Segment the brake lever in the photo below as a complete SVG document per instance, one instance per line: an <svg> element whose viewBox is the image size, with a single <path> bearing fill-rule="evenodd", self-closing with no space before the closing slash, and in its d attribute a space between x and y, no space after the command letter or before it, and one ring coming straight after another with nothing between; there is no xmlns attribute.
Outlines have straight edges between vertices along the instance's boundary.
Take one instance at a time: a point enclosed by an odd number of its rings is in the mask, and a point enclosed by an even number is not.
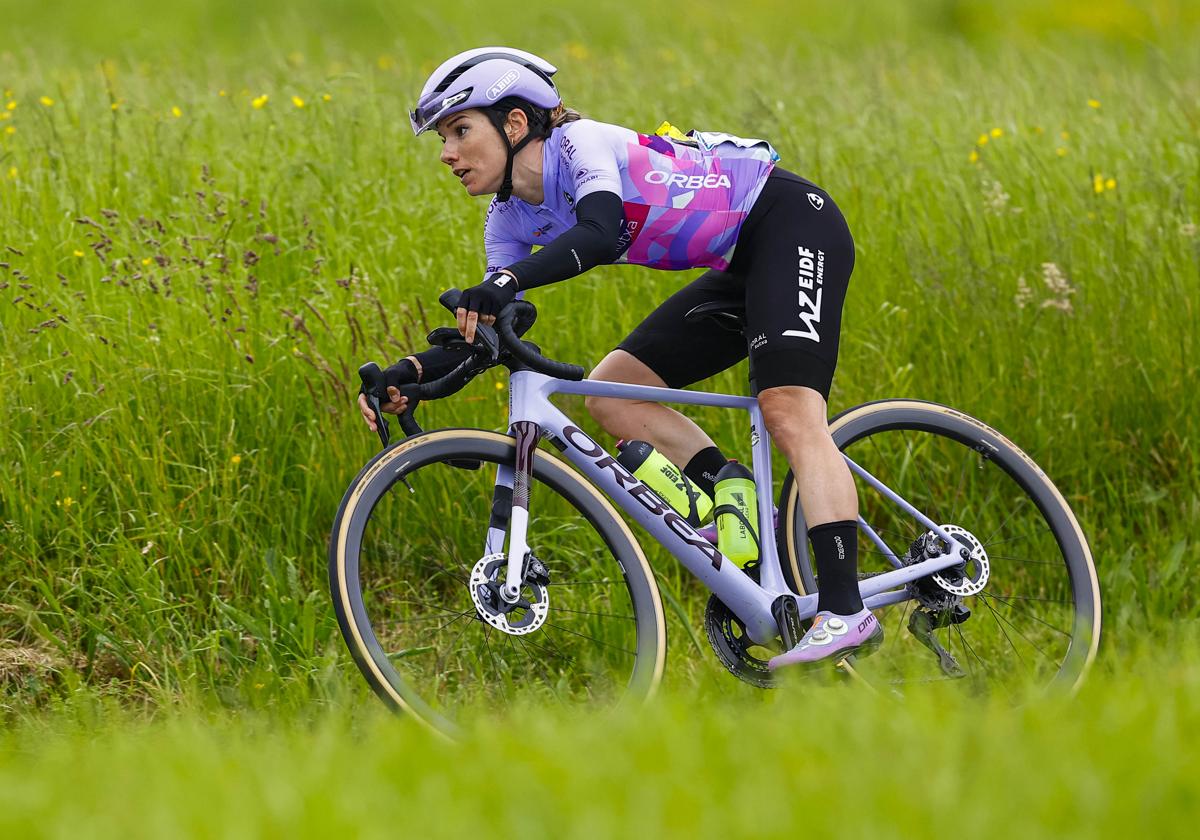
<svg viewBox="0 0 1200 840"><path fill-rule="evenodd" d="M363 384L360 393L364 394L375 416L376 430L380 438L383 448L388 448L390 441L390 427L388 421L381 409L381 403L378 394L384 389L384 380L383 373L378 364L374 362L370 362L361 366L358 372Z"/></svg>
<svg viewBox="0 0 1200 840"><path fill-rule="evenodd" d="M471 343L467 343L455 327L439 327L429 333L427 340L430 345L452 350L457 349L469 349L474 356L489 363L495 363L499 357L500 347L500 341L498 335L493 327L478 323L476 331L476 340Z"/></svg>

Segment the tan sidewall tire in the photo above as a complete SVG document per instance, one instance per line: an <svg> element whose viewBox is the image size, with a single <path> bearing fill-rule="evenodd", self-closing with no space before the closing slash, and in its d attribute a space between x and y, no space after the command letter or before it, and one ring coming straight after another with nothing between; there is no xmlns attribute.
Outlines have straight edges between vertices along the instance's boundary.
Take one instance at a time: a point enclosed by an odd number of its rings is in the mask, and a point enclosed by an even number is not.
<svg viewBox="0 0 1200 840"><path fill-rule="evenodd" d="M380 648L368 621L356 583L357 564L351 556L371 507L409 465L449 459L515 458L514 440L508 436L476 429L443 429L412 437L381 452L365 466L346 491L332 529L329 552L330 588L342 634L354 659L375 692L391 707L408 712L440 733L454 735L455 725L423 702L416 693L407 688ZM606 498L563 461L542 450L535 450L533 473L543 489L553 489L584 508L584 514L609 547L624 572L637 615L638 651L627 697L633 699L650 697L660 682L665 663L666 635L660 596L652 570L633 534ZM352 529L359 527L357 539Z"/></svg>
<svg viewBox="0 0 1200 840"><path fill-rule="evenodd" d="M851 408L836 416L830 423L830 431L840 449L875 430L914 423L927 425L931 430L945 432L955 439L974 441L988 448L993 459L1020 482L1037 487L1049 510L1043 509L1044 514L1052 517L1056 535L1069 559L1073 585L1076 590L1077 626L1064 665L1068 662L1079 669L1064 687L1073 692L1081 685L1097 654L1101 632L1101 598L1098 577L1086 536L1061 493L1031 458L1001 434L975 418L943 405L915 400L883 400ZM793 477L789 471L781 488L780 521L777 542L785 579L801 595L812 589L812 573L802 567L802 556L796 530L802 526L803 518ZM1079 595L1086 596L1081 609ZM1076 572L1083 578L1075 581Z"/></svg>

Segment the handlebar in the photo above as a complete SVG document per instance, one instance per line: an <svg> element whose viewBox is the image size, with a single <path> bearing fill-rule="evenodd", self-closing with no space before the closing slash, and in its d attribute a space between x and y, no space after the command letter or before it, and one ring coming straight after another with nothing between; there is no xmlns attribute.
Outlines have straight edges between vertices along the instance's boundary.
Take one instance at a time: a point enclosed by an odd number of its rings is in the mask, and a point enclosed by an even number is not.
<svg viewBox="0 0 1200 840"><path fill-rule="evenodd" d="M529 369L556 378L574 381L582 380L586 373L583 367L546 358L537 346L520 338L536 322L536 307L528 301L516 300L505 306L498 315L494 327L480 323L476 328L476 339L469 346L473 353L449 373L429 383L414 383L400 387L401 396L408 398L407 408L397 418L406 437L420 434L423 430L415 419L414 413L421 400L445 398L459 391L478 374L498 364L510 365L510 359L515 359ZM361 393L365 394L374 413L378 433L384 448L390 444L390 428L381 408L382 401L386 400L386 385L383 372L377 363L371 362L361 366L358 371L362 384ZM452 313L462 292L451 288L439 296L439 302ZM430 336L431 345L447 343L445 334L435 330ZM455 335L448 343L464 342Z"/></svg>

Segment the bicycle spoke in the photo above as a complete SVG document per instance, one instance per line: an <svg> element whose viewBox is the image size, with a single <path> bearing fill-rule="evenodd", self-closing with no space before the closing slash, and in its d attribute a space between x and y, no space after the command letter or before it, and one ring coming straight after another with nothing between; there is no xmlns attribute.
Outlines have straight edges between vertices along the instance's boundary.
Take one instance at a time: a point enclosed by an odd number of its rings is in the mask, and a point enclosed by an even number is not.
<svg viewBox="0 0 1200 840"><path fill-rule="evenodd" d="M1040 623L1052 630L1070 639L1070 633L1047 622L1036 616L1023 605L1011 603L1004 598L998 595L992 594L992 599L998 601L1006 606L1016 610L1020 610L1024 616Z"/></svg>
<svg viewBox="0 0 1200 840"><path fill-rule="evenodd" d="M596 638L570 629L546 620L545 626L554 628L564 632L590 640L599 645L625 653L632 656L636 656L636 651L622 648L603 641Z"/></svg>
<svg viewBox="0 0 1200 840"><path fill-rule="evenodd" d="M577 610L560 607L556 607L554 611L559 612L616 619L632 621L636 621L636 617L631 615L621 615L581 610Z"/></svg>
<svg viewBox="0 0 1200 840"><path fill-rule="evenodd" d="M1009 626L1013 631L1028 644L1052 662L1056 662L1055 658L1046 653L1043 649L1031 640L1014 624L994 609L985 594L981 592L979 596L995 617Z"/></svg>

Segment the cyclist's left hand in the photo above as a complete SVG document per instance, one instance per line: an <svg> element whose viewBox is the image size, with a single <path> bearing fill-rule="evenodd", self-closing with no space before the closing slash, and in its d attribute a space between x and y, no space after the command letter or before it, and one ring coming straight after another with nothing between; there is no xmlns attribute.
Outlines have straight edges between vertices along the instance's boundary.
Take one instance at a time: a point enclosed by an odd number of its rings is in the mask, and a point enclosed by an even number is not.
<svg viewBox="0 0 1200 840"><path fill-rule="evenodd" d="M484 282L463 291L460 297L456 311L457 328L468 343L474 340L477 323L492 325L502 308L513 300L518 290L516 279L511 275L498 272L488 277Z"/></svg>

